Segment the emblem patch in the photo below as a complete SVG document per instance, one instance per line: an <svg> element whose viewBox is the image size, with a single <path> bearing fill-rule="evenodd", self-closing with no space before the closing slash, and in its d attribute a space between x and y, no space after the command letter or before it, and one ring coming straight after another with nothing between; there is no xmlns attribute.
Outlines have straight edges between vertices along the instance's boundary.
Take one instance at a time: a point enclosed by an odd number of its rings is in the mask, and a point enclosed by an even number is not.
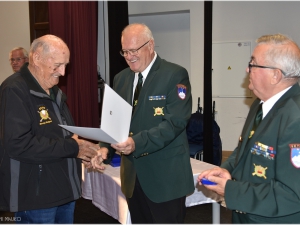
<svg viewBox="0 0 300 225"><path fill-rule="evenodd" d="M289 146L291 150L290 156L291 160L292 163L294 167L299 168L300 168L300 144L289 144Z"/></svg>
<svg viewBox="0 0 300 225"><path fill-rule="evenodd" d="M50 117L48 113L48 109L45 108L47 107L42 106L40 108L39 106L39 111L37 111L39 114L41 118L40 121L40 125L49 124L47 123L52 123L52 119Z"/></svg>
<svg viewBox="0 0 300 225"><path fill-rule="evenodd" d="M154 108L153 106L154 112L154 116L160 115L164 115L163 110L164 107L159 108L161 107Z"/></svg>
<svg viewBox="0 0 300 225"><path fill-rule="evenodd" d="M253 171L252 176L256 176L255 175L259 177L263 177L264 179L268 178L266 177L266 173L267 167L262 167L261 165L257 165L253 164L254 166L254 173Z"/></svg>
<svg viewBox="0 0 300 225"><path fill-rule="evenodd" d="M187 89L185 85L181 84L177 84L177 90L179 98L183 100L186 98L186 89Z"/></svg>
<svg viewBox="0 0 300 225"><path fill-rule="evenodd" d="M248 138L250 138L248 139L252 138L253 134L254 136L255 131L251 130Z"/></svg>

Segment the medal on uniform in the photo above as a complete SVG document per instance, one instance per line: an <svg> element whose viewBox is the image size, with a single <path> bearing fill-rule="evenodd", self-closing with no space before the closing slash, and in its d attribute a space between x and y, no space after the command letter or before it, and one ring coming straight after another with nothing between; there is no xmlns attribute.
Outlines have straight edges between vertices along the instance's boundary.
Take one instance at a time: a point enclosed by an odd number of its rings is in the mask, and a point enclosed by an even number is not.
<svg viewBox="0 0 300 225"><path fill-rule="evenodd" d="M154 112L154 116L160 115L164 115L163 110L164 107L160 107L154 108L153 106Z"/></svg>
<svg viewBox="0 0 300 225"><path fill-rule="evenodd" d="M266 175L266 171L268 167L263 167L260 165L253 164L254 166L254 173L253 171L252 176L256 176L255 175L259 177L264 177L262 178L267 179Z"/></svg>

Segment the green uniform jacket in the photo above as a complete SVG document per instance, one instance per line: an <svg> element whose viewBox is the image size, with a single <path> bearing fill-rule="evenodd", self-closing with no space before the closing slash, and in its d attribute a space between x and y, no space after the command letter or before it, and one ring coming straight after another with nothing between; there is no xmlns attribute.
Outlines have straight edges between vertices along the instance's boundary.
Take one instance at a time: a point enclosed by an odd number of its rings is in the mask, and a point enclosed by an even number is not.
<svg viewBox="0 0 300 225"><path fill-rule="evenodd" d="M258 98L252 105L243 129L238 147L234 151L227 161L220 166L231 172L233 180L229 180L226 184L225 191L225 199L228 209L237 210L233 212L233 223L300 223L300 151L300 88L298 84L295 84L279 99L261 122L252 138L248 140L249 135L260 100Z"/></svg>
<svg viewBox="0 0 300 225"><path fill-rule="evenodd" d="M123 155L121 161L121 185L122 191L126 197L130 198L132 196L136 174L144 192L151 201L159 203L185 196L193 192L194 188L193 176L190 163L189 148L185 129L191 114L192 103L191 88L187 71L182 67L164 60L162 60L158 55L144 83L131 121L130 130L131 135L135 143L135 151L129 155ZM129 103L132 104L134 72L127 68L115 76L114 81L114 90ZM181 99L178 91L180 86L186 86L186 92ZM112 154L115 151L106 144L100 143L103 146L109 147Z"/></svg>

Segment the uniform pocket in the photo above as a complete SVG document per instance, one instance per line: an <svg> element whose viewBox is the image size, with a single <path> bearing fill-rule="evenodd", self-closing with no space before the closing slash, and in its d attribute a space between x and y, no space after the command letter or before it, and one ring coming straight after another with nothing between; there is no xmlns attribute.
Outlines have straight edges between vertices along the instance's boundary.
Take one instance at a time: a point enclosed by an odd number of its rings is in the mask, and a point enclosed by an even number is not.
<svg viewBox="0 0 300 225"><path fill-rule="evenodd" d="M184 146L185 145L177 145L179 146L171 147L167 148L163 150L163 154L162 158L165 159L171 158L176 156L179 155L183 154L187 151Z"/></svg>
<svg viewBox="0 0 300 225"><path fill-rule="evenodd" d="M266 157L262 155L259 155L252 153L251 160L251 164L253 165L249 165L250 167L251 174L253 178L252 177L254 183L258 182L260 183L263 182L268 182L269 180L274 178L274 168L275 160L271 160Z"/></svg>

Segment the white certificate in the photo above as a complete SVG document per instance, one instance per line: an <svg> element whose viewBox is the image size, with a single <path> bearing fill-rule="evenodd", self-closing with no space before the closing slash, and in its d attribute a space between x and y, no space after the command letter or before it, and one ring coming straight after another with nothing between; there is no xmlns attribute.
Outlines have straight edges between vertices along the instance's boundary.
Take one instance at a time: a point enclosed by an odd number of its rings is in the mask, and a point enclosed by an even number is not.
<svg viewBox="0 0 300 225"><path fill-rule="evenodd" d="M100 128L81 127L62 125L58 125L65 129L84 138L113 144L123 142L127 140L129 133L132 111L132 106L128 103L111 88L106 83L104 87L104 92L102 108L101 120L101 124Z"/></svg>

